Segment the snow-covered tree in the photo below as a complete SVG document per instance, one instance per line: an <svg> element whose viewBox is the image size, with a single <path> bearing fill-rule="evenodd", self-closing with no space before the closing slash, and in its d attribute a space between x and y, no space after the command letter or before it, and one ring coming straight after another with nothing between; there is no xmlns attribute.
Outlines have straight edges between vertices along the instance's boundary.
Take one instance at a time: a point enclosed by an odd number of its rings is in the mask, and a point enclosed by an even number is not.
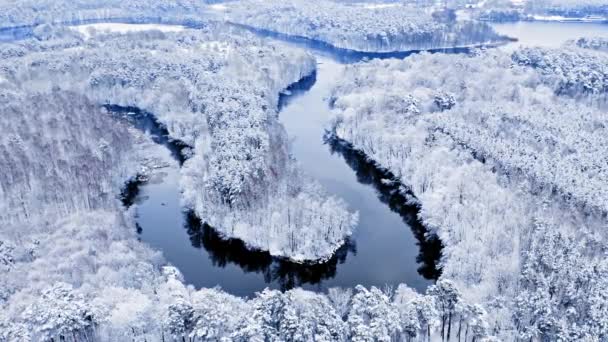
<svg viewBox="0 0 608 342"><path fill-rule="evenodd" d="M395 3L390 6L356 5L333 1L317 1L313 3L301 0L284 1L274 0L270 1L248 0L228 3L225 10L219 13L219 17L234 23L257 30L266 30L293 37L304 37L335 48L368 52L386 52L437 49L500 43L506 41L506 37L501 36L485 23L455 20L451 10L433 12L427 7L410 4Z"/></svg>
<svg viewBox="0 0 608 342"><path fill-rule="evenodd" d="M448 280L439 280L436 284L431 286L427 291L427 294L434 297L434 301L441 316L441 337L449 340L451 336L452 322L453 315L455 317L457 304L461 301L461 296L458 290L452 282Z"/></svg>
<svg viewBox="0 0 608 342"><path fill-rule="evenodd" d="M535 318L524 318L525 324L518 323L513 317L525 263L538 217L550 218L551 231L565 233L602 232L605 225L606 171L605 129L602 119L600 87L590 96L558 91L560 84L570 84L575 90L587 83L597 85L604 69L600 64L605 53L573 49L561 51L523 49L511 54L499 51L481 51L468 55L421 54L402 60L376 60L347 67L333 91L332 101L334 114L331 125L333 137L358 150L382 168L386 168L410 190L420 208L419 217L425 226L440 237L442 243L441 280L451 282L460 294L459 300L445 302L443 295L433 294L428 297L439 301L437 308L444 337L467 336L471 338L509 338L519 328L525 336L540 337ZM540 284L529 287L529 293L538 293L538 303L531 294L521 303L523 313L548 306L540 299L550 297ZM450 94L454 104L441 110L437 98L438 91ZM558 310L547 309L547 327L562 326L566 323L551 323L548 318L562 322ZM418 110L405 116L400 101L412 102L412 97ZM580 259L595 265L596 254L581 253ZM594 281L562 277L572 284L579 282L590 286ZM603 233L597 233L598 250L605 248ZM577 58L583 61L578 68L569 62ZM588 75L584 72L590 64L596 69ZM568 82L564 74L579 75ZM519 57L537 61L518 63ZM593 325L602 324L602 319L593 318Z"/></svg>
<svg viewBox="0 0 608 342"><path fill-rule="evenodd" d="M271 290L265 290L257 295L251 302L254 311L249 320L245 320L235 334L238 340L291 341L344 341L346 334L346 324L335 310L326 296L298 289L283 293Z"/></svg>
<svg viewBox="0 0 608 342"><path fill-rule="evenodd" d="M192 209L225 238L240 238L249 247L268 251L273 255L288 257L296 261L329 259L352 232L357 222L357 214L349 213L345 202L326 193L319 184L302 173L297 163L290 154L287 134L277 119L278 96L280 91L313 71L315 66L313 56L296 50L277 47L245 33L238 35L223 30L221 26L210 25L199 30L172 32L150 31L126 33L98 33L86 39L49 28L45 31L50 40L28 40L14 44L25 50L14 58L5 60L7 82L25 86L36 84L48 88L67 88L94 103L139 108L153 114L158 121L166 127L171 137L192 147L190 159L183 165L181 182L184 189L183 204ZM82 203L94 205L94 199L87 199Z"/></svg>
<svg viewBox="0 0 608 342"><path fill-rule="evenodd" d="M193 311L192 320L194 324L190 337L195 340L212 341L223 341L228 340L238 325L249 313L249 306L240 298L228 294L222 291L214 289L202 289L192 294L192 307Z"/></svg>
<svg viewBox="0 0 608 342"><path fill-rule="evenodd" d="M576 340L595 339L600 340L606 338L606 318L608 314L607 297L601 289L606 286L606 261L604 247L599 249L593 236L585 233L577 232L578 237L570 233L557 231L550 222L539 220L536 224L536 230L533 234L531 246L526 255L526 260L521 279L521 289L516 298L516 307L514 317L520 331L520 339Z"/></svg>
<svg viewBox="0 0 608 342"><path fill-rule="evenodd" d="M576 46L580 48L608 52L608 39L601 37L582 37L575 40L569 41L564 45L569 46Z"/></svg>
<svg viewBox="0 0 608 342"><path fill-rule="evenodd" d="M378 288L373 287L369 290L361 286L356 286L354 294L352 298L347 320L350 327L349 339L353 341L391 341L401 333L400 315L397 309L392 303L389 297Z"/></svg>
<svg viewBox="0 0 608 342"><path fill-rule="evenodd" d="M89 311L89 306L86 299L74 290L70 284L62 283L56 283L49 288L42 291L40 295L22 314L23 320L30 330L30 338L41 341L64 340L72 339L76 340L81 339L87 339L94 329L94 319Z"/></svg>
<svg viewBox="0 0 608 342"><path fill-rule="evenodd" d="M151 21L173 23L173 22L190 23L201 22L201 15L205 8L204 2L192 0L154 1L130 0L126 1L106 0L94 3L85 0L71 1L42 0L44 1L25 0L17 8L12 1L0 1L0 27L29 26L52 23L74 23L96 21L128 20L134 22L147 22Z"/></svg>

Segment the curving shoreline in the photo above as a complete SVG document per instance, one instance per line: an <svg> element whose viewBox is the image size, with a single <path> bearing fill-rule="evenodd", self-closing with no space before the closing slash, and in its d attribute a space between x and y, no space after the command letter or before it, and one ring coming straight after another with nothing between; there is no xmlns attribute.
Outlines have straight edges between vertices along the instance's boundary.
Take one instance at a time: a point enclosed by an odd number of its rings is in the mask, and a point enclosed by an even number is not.
<svg viewBox="0 0 608 342"><path fill-rule="evenodd" d="M141 240L164 252L166 259L183 273L186 281L200 288L221 285L224 290L236 295L249 296L267 287L284 290L300 287L308 290L321 291L336 285L351 287L360 284L382 286L383 282L377 282L366 276L353 278L353 272L360 272L360 267L352 267L347 265L358 265L360 258L357 251L365 252L366 241L361 241L361 248L357 247L358 236L348 240L327 259L313 262L295 262L284 257L271 256L268 252L253 248L241 240L226 237L202 221L191 211L181 208L178 189L166 190L169 185L176 183L175 177L179 177L179 170L170 167L160 181L168 185L136 179L126 184L124 201L127 206L138 202L139 212L137 222ZM426 231L417 218L417 206L408 204L406 197L396 190L401 186L394 182L389 185L385 181L390 175L367 162L356 151L336 142L322 141L322 127L317 127L312 133L317 132L323 153L340 155L339 164L348 163L342 167L348 178L353 170L357 174L355 182L363 185L362 190L370 186L376 190L378 196L371 194L370 200L376 201L378 207L387 206L383 215L397 215L403 223L394 227L396 235L403 229L403 234L413 234L417 251L408 262L413 262L422 278L437 279L440 273L437 268L442 243L436 238L427 236ZM279 97L280 121L287 120L289 106L301 96L306 95L315 84L319 75L318 70L286 88ZM180 157L174 151L179 149L180 145L174 146L169 139L158 139L153 136L153 140L166 146L172 151L173 158ZM432 282L425 282L421 285L410 281L410 285L422 292ZM403 263L402 257L396 257L394 262L385 262L387 270L397 267L394 263ZM167 132L161 128L152 131L166 136ZM165 222L175 222L172 227L163 227ZM397 285L407 279L400 278L392 285ZM168 221L158 215L174 216ZM174 248L175 241L179 241L180 248ZM243 278L239 283L229 280ZM327 77L322 74L321 79L326 82ZM136 108L122 108L133 112ZM302 156L296 152L296 157Z"/></svg>

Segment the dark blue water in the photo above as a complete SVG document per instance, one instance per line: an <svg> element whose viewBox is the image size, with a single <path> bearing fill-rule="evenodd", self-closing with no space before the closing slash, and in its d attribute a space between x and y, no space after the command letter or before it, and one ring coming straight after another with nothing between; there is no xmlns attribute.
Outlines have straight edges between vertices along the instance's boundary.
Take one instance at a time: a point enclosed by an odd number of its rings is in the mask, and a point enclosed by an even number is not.
<svg viewBox="0 0 608 342"><path fill-rule="evenodd" d="M395 285L403 283L422 291L439 275L436 266L440 254L441 244L436 238L426 238L424 227L416 220L417 208L407 204L405 197L398 190L398 182L390 182L392 175L382 172L346 144L326 137L324 129L329 117L329 109L326 98L333 82L344 65L325 58L318 66L318 72L292 86L280 102L280 120L294 139L292 152L301 163L305 171L320 181L329 192L344 199L351 210L360 211L360 221L355 234L329 261L319 264L298 264L274 257L265 252L248 250L240 240L224 240L192 213L186 212L180 207L179 178L179 162L165 169L161 175L146 183L136 182L126 189L131 190L128 202L137 203L138 223L141 240L162 251L168 261L180 269L187 282L199 287L219 286L232 294L250 296L266 287L286 290L296 286L319 291L335 286L350 287L360 284L367 286ZM151 128L148 120L146 124L137 125L153 135L166 135L166 131ZM167 145L172 154L181 147L169 139L156 139L159 143Z"/></svg>
<svg viewBox="0 0 608 342"><path fill-rule="evenodd" d="M403 58L414 52L370 54L334 49L308 41L293 42L289 44L314 51L319 61L317 73L290 87L287 96L281 96L279 117L293 141L292 152L305 171L319 181L328 192L344 199L351 210L360 212L360 221L354 235L328 262L314 265L303 265L272 257L266 252L248 250L240 240L224 240L192 213L184 212L179 203L179 168L177 164L166 169L161 177L136 188L140 190L134 201L138 204L138 220L141 240L162 251L168 261L181 270L187 282L199 287L220 287L236 295L249 296L265 288L289 289L296 286L319 291L335 286L350 287L360 284L367 286L395 285L404 283L422 292L440 275L437 266L441 251L441 243L436 237L426 236L425 228L417 221L417 208L409 204L392 175L378 169L362 154L354 150L346 143L327 136L324 130L331 114L327 100L334 81L338 79L345 64L375 58ZM467 52L470 49L453 49L442 51L452 53Z"/></svg>
<svg viewBox="0 0 608 342"><path fill-rule="evenodd" d="M297 286L321 291L334 286L351 287L358 284L379 286L403 283L422 291L440 274L436 266L442 246L436 238L425 236L425 228L416 220L417 208L407 204L407 198L398 190L400 186L391 175L378 169L362 154L354 150L346 143L326 136L325 127L330 114L327 101L332 82L338 78L344 64L374 58L404 58L415 52L368 54L332 48L320 43L304 39L286 37L268 32L256 32L263 35L288 41L295 46L308 49L319 56L320 63L316 74L291 87L289 96L282 96L280 103L280 118L290 136L294 137L293 152L306 171L322 183L329 192L344 199L352 210L360 211L360 221L355 234L327 263L313 265L302 265L271 257L268 253L246 249L240 240L222 240L213 229L180 206L179 168L184 159L182 152L184 145L169 138L166 130L149 114L139 112L136 108L107 107L127 119L136 127L149 133L156 143L166 146L159 158L164 159L169 165L151 179L133 179L125 188L125 204L137 204L139 238L162 252L167 260L181 270L187 282L199 288L219 286L236 295L248 296L267 287L281 289L287 289ZM565 39L605 34L608 26L591 24L513 23L495 25L499 32L520 38L522 44L559 46ZM0 28L0 41L32 37L32 27ZM116 19L112 22L129 23L160 23L161 19L148 18L141 21ZM470 49L444 49L435 52L466 53ZM77 24L109 21L82 21ZM201 23L189 23L194 28ZM518 44L510 44L508 50Z"/></svg>
<svg viewBox="0 0 608 342"><path fill-rule="evenodd" d="M107 107L111 111L130 121L135 127L150 134L155 142L167 147L158 157L169 165L149 179L140 178L132 180L125 188L124 200L127 205L137 204L137 222L140 240L163 252L168 262L178 267L184 275L187 282L199 288L219 286L236 295L249 296L267 287L285 290L297 286L319 291L335 286L350 287L360 284L367 286L395 285L404 283L423 292L438 276L437 264L442 246L436 238L426 236L424 227L417 220L417 208L408 204L393 176L376 168L364 155L354 150L346 143L327 136L325 130L330 114L327 100L329 93L345 64L373 58L403 58L415 52L370 54L330 48L321 43L305 40L289 42L296 47L303 47L318 54L319 61L317 73L292 86L280 100L280 119L293 139L293 153L305 171L319 181L328 192L344 199L351 210L360 212L360 221L355 233L329 261L319 264L296 264L284 259L274 258L265 252L248 250L240 240L222 240L215 231L192 213L180 206L179 169L184 160L183 144L168 137L168 132L150 114L141 112L134 108ZM448 49L439 51L452 53L467 52L470 49ZM20 34L27 38L27 28L20 28Z"/></svg>
<svg viewBox="0 0 608 342"><path fill-rule="evenodd" d="M330 58L341 63L353 63L365 60L374 59L382 59L395 58L402 59L421 52L438 53L467 53L479 47L495 47L505 45L517 41L516 39L504 36L502 41L490 45L486 44L476 46L432 49L384 52L365 52L335 47L330 44L321 41L299 36L292 36L285 34L234 23L230 23L231 27L251 32L262 37L269 38L286 42L293 46L296 46L313 52L317 55Z"/></svg>
<svg viewBox="0 0 608 342"><path fill-rule="evenodd" d="M266 36L284 40L295 46L313 51L319 58L318 72L289 88L289 96L282 96L280 103L280 120L294 139L293 152L305 171L321 182L329 192L344 199L352 210L360 211L360 222L354 235L328 262L317 265L301 265L271 257L268 253L247 250L239 240L223 240L209 227L191 213L185 213L179 204L179 164L165 170L164 176L140 186L134 186L139 213L138 222L141 240L164 252L166 259L182 271L187 282L199 287L219 286L236 295L249 296L265 287L287 289L297 286L321 291L334 286L351 287L358 284L379 286L403 283L422 291L439 276L437 264L441 251L441 244L436 237L426 236L425 229L416 218L417 208L407 204L407 199L399 190L400 186L391 175L378 169L359 152L354 150L345 142L334 139L324 133L330 113L327 101L331 87L346 63L362 61L371 58L405 58L414 52L367 54L330 48L321 43L304 39L285 37L267 32L257 32ZM518 37L520 42L507 45L504 49L512 49L520 44L557 47L567 39L578 37L584 33L605 32L607 26L580 24L513 23L495 25L501 33ZM469 48L439 51L452 53L468 52ZM535 33L534 28L541 30L543 34ZM169 144L169 151L176 149ZM158 143L171 143L166 140Z"/></svg>

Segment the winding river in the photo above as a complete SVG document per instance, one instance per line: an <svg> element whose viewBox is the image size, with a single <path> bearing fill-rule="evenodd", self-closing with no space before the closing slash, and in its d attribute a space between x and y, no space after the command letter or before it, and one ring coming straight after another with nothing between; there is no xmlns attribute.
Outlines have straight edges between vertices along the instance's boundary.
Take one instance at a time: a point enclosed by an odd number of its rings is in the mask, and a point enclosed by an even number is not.
<svg viewBox="0 0 608 342"><path fill-rule="evenodd" d="M403 282L422 292L439 274L436 265L440 256L441 244L436 238L425 239L425 230L416 219L417 209L406 204L405 198L396 191L399 185L392 181L392 176L382 172L366 161L365 157L342 142L323 139L330 112L327 99L333 82L347 63L359 61L367 57L360 54L354 56L325 52L317 47L303 46L314 52L319 60L317 74L292 86L281 99L280 120L294 139L292 152L308 173L321 182L330 193L345 199L351 210L360 211L360 222L351 240L326 263L312 266L302 265L271 257L268 253L247 250L239 240L222 240L213 230L180 207L179 178L179 162L175 159L176 149L151 117L142 113L133 116L139 128L150 132L157 142L166 145L173 153L163 157L173 161L162 174L134 189L133 201L138 204L138 224L141 240L162 251L166 259L181 270L187 282L199 288L219 286L234 295L249 296L265 288L287 289L297 286L319 291L335 286L350 287L359 284L370 286L396 285ZM584 35L605 35L608 31L608 25L535 23L495 24L498 32L520 38L520 42L507 45L503 49L512 49L521 44L557 47L564 41ZM388 55L384 57L406 57Z"/></svg>
<svg viewBox="0 0 608 342"><path fill-rule="evenodd" d="M440 253L440 241L425 238L425 230L416 220L417 208L405 204L406 200L397 190L398 184L390 181L392 176L377 169L360 154L340 142L324 139L325 128L330 114L327 98L333 82L345 65L324 56L319 56L317 73L290 87L280 102L280 119L293 139L292 151L306 172L316 178L329 192L346 200L351 210L360 211L360 222L351 240L326 263L315 265L303 265L272 257L268 253L247 250L239 240L223 240L209 227L201 224L194 215L184 212L180 205L179 178L179 163L174 162L161 173L139 187L134 200L137 205L137 221L141 240L162 251L166 259L183 273L187 282L197 287L221 287L232 294L249 296L265 288L289 289L296 286L319 291L335 286L350 287L358 284L381 286L403 283L422 291L439 275L436 266ZM167 146L171 152L177 150L166 137L166 132L156 126L151 116L139 113L131 116L135 124L155 137L156 141Z"/></svg>

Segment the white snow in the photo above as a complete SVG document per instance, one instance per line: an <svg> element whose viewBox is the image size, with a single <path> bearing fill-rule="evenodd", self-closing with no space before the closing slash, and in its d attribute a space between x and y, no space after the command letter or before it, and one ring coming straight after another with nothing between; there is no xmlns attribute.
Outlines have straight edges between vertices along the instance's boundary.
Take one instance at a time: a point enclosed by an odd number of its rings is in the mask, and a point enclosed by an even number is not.
<svg viewBox="0 0 608 342"><path fill-rule="evenodd" d="M160 253L138 241L135 223L136 208L125 210L116 198L125 180L159 163L147 164L152 149L161 147L98 108L103 103L138 106L157 115L175 137L186 139L195 146L195 156L184 166L182 177L198 211L216 213L222 219L234 220L235 225L216 226L223 235L244 238L249 245L299 260L329 257L351 232L356 215L349 213L342 201L326 194L315 181L303 176L289 153L287 136L276 117L277 96L281 90L314 70L315 58L299 50L284 49L262 43L253 36L236 37L207 32L185 32L175 40L142 33L130 36L92 37L86 42L72 34L58 38L62 44L35 39L18 45L23 53L0 61L0 69L11 74L11 87L0 87L0 108L3 114L0 129L0 228L0 339L9 341L90 340L102 341L147 340L304 340L343 341L361 339L383 340L406 337L401 325L408 324L408 334L435 333L439 317L448 313L433 306L446 292L461 304L461 297L450 282L437 282L426 295L418 295L401 285L397 296L389 296L378 288L330 289L328 295L296 289L291 291L264 290L250 299L235 297L218 289L195 289L183 283L179 271L167 266ZM231 210L224 201L206 202L216 194L213 186L230 186L229 180L249 193L233 193ZM198 44L212 38L231 47L230 56ZM468 326L486 318L469 311L459 324ZM257 174L273 179L248 178L250 168ZM418 320L416 311L425 310L424 320ZM245 154L260 165L251 164ZM269 321L282 323L270 326Z"/></svg>
<svg viewBox="0 0 608 342"><path fill-rule="evenodd" d="M229 8L224 4L212 4L208 6L211 9L215 11L225 11Z"/></svg>
<svg viewBox="0 0 608 342"><path fill-rule="evenodd" d="M0 4L0 27L11 27L25 25L33 25L57 23L84 23L92 19L98 22L105 20L111 21L120 20L140 22L144 18L161 18L163 22L176 23L197 21L201 23L204 10L207 6L204 1L196 0L175 0L171 1L159 0L150 0L146 1L134 0L75 1L71 0L20 0L17 7L14 1L2 0Z"/></svg>
<svg viewBox="0 0 608 342"><path fill-rule="evenodd" d="M149 24L136 24L114 23L97 23L95 24L79 25L71 27L76 31L82 33L88 40L91 36L92 32L104 32L119 33L138 32L152 30L157 30L163 32L179 32L185 29L185 27L180 25Z"/></svg>
<svg viewBox="0 0 608 342"><path fill-rule="evenodd" d="M268 44L248 34L176 29L177 40L138 32L159 26L109 24L110 32L133 32L133 37L89 37L87 42L69 35L0 46L0 70L11 77L0 78L0 199L0 341L88 340L111 341L208 340L362 340L379 341L423 339L446 340L438 331L461 331L476 340L607 340L608 248L606 226L608 135L605 116L607 85L606 57L598 51L529 49L510 55L497 50L457 56L420 54L404 60L373 61L346 67L335 89L335 132L401 179L416 194L422 220L443 242L442 276L423 296L402 285L395 291L375 288L331 289L326 293L266 290L246 300L217 289L194 289L183 284L178 271L166 266L160 253L137 241L133 210L125 210L116 198L125 180L155 164L146 158L156 145L98 109L103 102L136 106L155 114L173 136L192 144L194 156L181 168L184 202L212 224L223 236L241 238L250 246L299 261L328 258L352 231L358 217L299 170L297 162L290 157L289 138L276 117L277 96L287 85L314 71L314 58L305 53ZM260 14L251 24L290 34L319 37L328 43L347 42L343 47L378 50L378 45L357 45L365 34L386 36L390 29L402 30L401 24L413 25L411 33L446 31L425 31L415 26L434 23L391 14L391 7L371 7L383 15L369 18L323 2L308 4L308 14L280 17L281 11ZM107 0L93 6L90 1L44 0L0 1L0 26L45 22L155 15L184 19L196 18L198 0L155 1ZM578 46L604 51L601 39L577 42ZM284 30L302 17L309 27ZM337 25L324 32L327 22ZM584 1L604 5L603 0Z"/></svg>
<svg viewBox="0 0 608 342"><path fill-rule="evenodd" d="M384 4L378 3L374 3L364 4L366 3L359 5L363 7L363 8L370 9L376 9L391 8L403 6L401 4L397 3L388 3Z"/></svg>
<svg viewBox="0 0 608 342"><path fill-rule="evenodd" d="M556 22L603 22L608 19L605 17L594 16L578 17L567 17L555 15L549 16L537 15L533 15L532 18L537 21Z"/></svg>
<svg viewBox="0 0 608 342"><path fill-rule="evenodd" d="M206 42L201 43L200 48L204 50L210 50L221 53L226 54L230 53L231 49L232 48L230 44L224 41L206 41ZM250 47L252 49L256 49L255 45Z"/></svg>

